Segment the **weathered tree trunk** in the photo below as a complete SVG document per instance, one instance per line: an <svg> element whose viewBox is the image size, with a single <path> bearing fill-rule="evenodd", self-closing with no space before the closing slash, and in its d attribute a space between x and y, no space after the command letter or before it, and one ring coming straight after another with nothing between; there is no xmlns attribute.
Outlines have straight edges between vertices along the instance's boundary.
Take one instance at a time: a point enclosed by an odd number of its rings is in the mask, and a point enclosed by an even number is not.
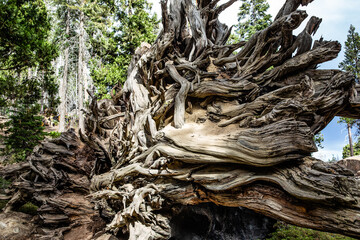
<svg viewBox="0 0 360 240"><path fill-rule="evenodd" d="M42 90L41 94L42 96L40 102L40 113L44 114L46 105L47 104L46 101L46 95L45 90ZM45 75L45 71L40 68L39 70L39 74L41 79L44 79Z"/></svg>
<svg viewBox="0 0 360 240"><path fill-rule="evenodd" d="M59 127L59 132L64 132L66 128L65 123L66 125L66 118L65 120L66 115L67 99L66 94L67 90L68 74L68 70L69 62L68 64L69 58L69 45L68 42L64 52L64 68L63 77L61 80L59 91L60 99L59 114L60 112ZM70 31L70 9L67 9L66 16L66 34L67 38L68 38Z"/></svg>
<svg viewBox="0 0 360 240"><path fill-rule="evenodd" d="M348 136L349 140L350 154L350 156L354 156L354 152L353 148L352 137L351 128L351 124L347 123Z"/></svg>
<svg viewBox="0 0 360 240"><path fill-rule="evenodd" d="M84 60L83 62L84 54L84 47L85 49L84 40L84 12L83 8L84 6L85 0L82 0L81 3L80 8L79 29L79 43L78 64L78 111L79 127L80 131L84 132L85 128L85 122L83 112L82 113L84 106Z"/></svg>
<svg viewBox="0 0 360 240"><path fill-rule="evenodd" d="M218 7L218 0L197 0L196 5L190 0L161 0L163 29L153 46L142 45L136 52L129 70L130 74L122 90L113 95L113 99L97 101L93 93L89 92L92 98L86 117L86 131L81 136L83 143L78 142L87 158L76 155L78 150L70 144L64 149L58 140L43 144L42 148L60 157L53 157L50 165L67 177L62 177L55 171L43 167L49 157L40 151L34 153L39 159L37 165L31 157L28 164L29 171L25 171L12 186L13 196L6 209L10 209L24 199L36 200L38 191L47 193L40 197L41 206L39 214L56 209L57 217L42 217L53 224L52 233L61 226L63 219L73 223L72 213L68 211L70 205L47 200L66 193L70 185L56 185L55 179L66 179L66 183L73 181L70 173L82 174L92 180L84 184L82 198L90 191L88 198L95 202L95 208L107 224L103 231L93 235L93 239L110 236L133 239L161 239L176 238L176 215L182 208L195 209L192 205L211 204L227 207L244 207L273 218L300 226L360 237L360 180L350 171L339 165L326 163L309 156L317 150L312 137L324 128L336 115L355 118L360 117L360 87L355 84L353 75L337 70L318 70L317 65L335 58L342 47L337 41L318 40L313 43L312 37L322 20L312 16L303 32L294 37L293 32L307 17L306 11L296 10L300 5L306 5L312 0L287 0L273 24L266 29L257 33L246 42L226 46L231 29L218 21L219 14L236 1L230 0ZM69 162L82 158L92 171L80 170ZM70 188L75 195L79 187ZM53 208L48 208L49 202L54 203ZM86 222L81 221L78 225L83 227ZM211 214L204 214L215 221ZM42 185L36 189L39 180Z"/></svg>
<svg viewBox="0 0 360 240"><path fill-rule="evenodd" d="M88 95L87 89L92 89L92 87L90 85L91 80L89 75L87 73L84 77L84 102L89 102L90 98L89 93ZM85 66L86 70L89 70L86 68Z"/></svg>
<svg viewBox="0 0 360 240"><path fill-rule="evenodd" d="M0 169L0 174L4 177L14 179L11 190L12 197L4 209L4 213L10 213L13 209L18 207L29 201L38 206L38 218L33 221L39 227L34 229L33 234L28 239L90 239L97 232L101 231L105 226L105 221L100 218L99 214L91 200L88 198L91 173L96 161L94 151L80 140L72 129L67 132L62 134L60 138L52 140L46 140L39 146L35 150L32 155L28 157L28 162L9 166L5 169Z"/></svg>

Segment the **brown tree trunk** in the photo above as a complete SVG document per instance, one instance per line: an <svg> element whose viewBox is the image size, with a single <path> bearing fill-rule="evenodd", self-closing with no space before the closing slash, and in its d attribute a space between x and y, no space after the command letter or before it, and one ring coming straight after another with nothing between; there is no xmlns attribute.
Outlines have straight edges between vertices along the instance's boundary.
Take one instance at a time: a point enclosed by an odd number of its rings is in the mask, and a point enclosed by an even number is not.
<svg viewBox="0 0 360 240"><path fill-rule="evenodd" d="M270 27L257 33L246 42L226 46L231 29L219 22L218 15L236 1L230 0L220 6L217 0L198 0L195 5L191 0L162 0L163 30L152 47L144 44L137 50L129 69L129 76L122 89L110 99L97 101L92 91L90 107L85 119L85 132L80 131L82 141L70 141L69 133L56 140L45 143L28 159L27 168L12 186L13 196L6 209L10 209L25 199L34 201L41 200L42 218L52 224L52 233L71 231L60 227L63 222L85 226L89 220L74 220L70 200L64 197L69 191L83 201L86 196L94 202L96 211L76 205L77 213L82 217L87 210L95 217L100 215L107 224L98 234L91 230L93 237L128 239L168 239L175 236L174 218L184 209L195 209L194 205L213 204L225 207L244 207L274 218L300 226L360 237L360 180L349 170L336 164L325 163L309 156L317 150L312 137L324 128L336 115L356 118L360 116L360 87L355 84L353 75L337 70L318 70L317 65L335 58L341 50L341 45L335 41L318 40L313 43L312 36L322 20L315 17L310 19L305 29L296 37L293 32L307 17L306 11L296 10L300 5L307 5L311 0L288 0ZM196 210L212 222L217 220L206 210ZM89 168L76 168L79 160ZM81 176L88 180L79 188ZM214 229L209 227L204 233L203 238ZM15 171L14 167L2 173L8 174ZM66 185L57 185L60 178ZM63 197L58 202L55 193ZM73 179L79 182L72 185Z"/></svg>

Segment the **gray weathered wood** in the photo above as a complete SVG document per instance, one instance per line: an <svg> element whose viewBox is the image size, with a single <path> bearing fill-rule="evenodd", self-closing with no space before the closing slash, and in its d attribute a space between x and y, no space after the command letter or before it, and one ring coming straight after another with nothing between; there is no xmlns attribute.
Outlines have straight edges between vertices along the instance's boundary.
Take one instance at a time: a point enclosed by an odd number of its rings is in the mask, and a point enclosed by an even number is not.
<svg viewBox="0 0 360 240"><path fill-rule="evenodd" d="M57 223L77 223L82 226L92 221L84 216L85 211L95 218L102 217L108 223L101 234L93 231L88 235L107 237L111 234L128 233L130 239L168 239L171 235L172 206L184 206L210 202L223 206L248 208L268 216L301 226L360 237L359 179L350 171L338 165L325 163L310 157L311 153L317 150L312 137L320 131L336 116L360 118L359 88L351 74L336 70L318 70L316 65L336 58L342 47L337 41L313 40L313 36L322 20L312 16L305 28L297 37L293 33L307 17L306 11L296 9L301 5L307 5L311 0L287 0L275 20L268 28L253 35L248 41L226 46L230 29L219 22L218 15L235 1L231 0L217 7L218 0L199 0L195 2L188 0L161 0L163 29L152 46L142 45L133 57L127 80L123 88L115 87L117 91L112 100L97 100L93 94L86 120L86 131L81 134L81 141L69 134L64 134L60 139L43 143L26 164L9 168L9 173L19 169L21 174L10 188L13 194L7 209L29 199L43 203L38 213L47 224L53 225L52 233L68 231L58 227ZM90 199L94 200L97 212L93 210ZM236 55L231 54L235 49L240 49ZM69 195L78 200L75 204ZM84 206L76 203L84 201ZM3 175L7 170L0 170Z"/></svg>

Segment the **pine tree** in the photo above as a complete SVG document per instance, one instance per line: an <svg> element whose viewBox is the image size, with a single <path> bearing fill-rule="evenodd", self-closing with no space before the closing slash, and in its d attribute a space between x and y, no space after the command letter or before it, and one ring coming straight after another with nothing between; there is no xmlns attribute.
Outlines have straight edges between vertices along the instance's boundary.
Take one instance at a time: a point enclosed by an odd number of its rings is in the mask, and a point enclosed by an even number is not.
<svg viewBox="0 0 360 240"><path fill-rule="evenodd" d="M360 38L359 33L355 31L355 27L351 24L349 29L347 39L345 43L345 53L344 60L339 64L339 68L340 68L345 71L351 72L355 77L356 81L359 82L360 72Z"/></svg>
<svg viewBox="0 0 360 240"><path fill-rule="evenodd" d="M347 158L351 156L350 149L350 145L348 144L343 147L342 156L343 159ZM356 155L360 155L360 141L358 140L353 146L354 156Z"/></svg>
<svg viewBox="0 0 360 240"><path fill-rule="evenodd" d="M65 123L67 122L65 121L66 115L67 110L66 112L67 93L66 95L67 90L67 86L69 71L69 50L70 48L68 40L70 32L70 9L66 7L65 18L65 31L66 39L64 53L64 68L62 77L60 81L60 85L59 94L61 102L59 108L59 132L64 132L66 128Z"/></svg>
<svg viewBox="0 0 360 240"><path fill-rule="evenodd" d="M74 127L73 123L79 119L79 126L83 126L82 113L81 109L85 107L88 101L87 89L92 89L93 82L90 73L90 69L96 69L100 67L98 63L100 59L114 55L116 48L116 44L113 39L114 34L110 31L114 16L114 2L105 0L90 0L86 1L80 0L56 0L55 2L57 24L56 37L60 46L61 54L57 61L57 68L59 71L58 77L60 84L60 95L63 100L60 106L59 111L60 118L59 125L59 131L65 131L65 118L69 119Z"/></svg>
<svg viewBox="0 0 360 240"><path fill-rule="evenodd" d="M349 146L350 152L350 156L354 156L354 152L352 140L352 135L351 130L354 125L354 124L358 121L354 119L341 117L339 121L338 122L338 123L342 123L346 124L348 132Z"/></svg>
<svg viewBox="0 0 360 240"><path fill-rule="evenodd" d="M138 0L128 1L123 0L115 2L114 6L115 14L111 33L108 33L108 38L103 41L103 46L102 51L108 54L98 54L97 62L92 69L92 75L94 82L100 96L109 93L112 88L115 84L122 83L126 80L128 74L127 70L131 60L131 57L134 53L137 47L143 42L151 43L155 40L159 21L157 20L157 16L150 13L151 5L145 0Z"/></svg>
<svg viewBox="0 0 360 240"><path fill-rule="evenodd" d="M78 37L79 37L78 43L79 43L78 64L78 112L79 124L79 128L83 133L85 129L85 127L84 117L82 111L82 110L84 106L84 74L84 54L85 42L84 30L85 32L84 25L84 12L85 0L81 0L80 7L80 14L78 31L79 33Z"/></svg>
<svg viewBox="0 0 360 240"><path fill-rule="evenodd" d="M42 126L42 117L38 115L40 108L40 104L36 103L41 99L40 91L41 93L41 87L39 83L36 79L27 79L22 79L21 84L17 86L18 89L16 103L12 105L10 117L10 121L4 125L8 128L5 132L7 135L5 139L5 143L8 149L8 152L12 154L12 161L20 161L24 160L26 156L30 154L35 146L42 140L44 139L45 134L44 129Z"/></svg>
<svg viewBox="0 0 360 240"><path fill-rule="evenodd" d="M33 147L45 136L41 125L41 118L37 116L41 108L48 108L55 109L57 102L55 95L57 91L57 87L54 80L51 62L57 54L56 46L50 41L49 36L51 28L49 16L43 0L21 1L9 0L0 2L0 45L0 102L1 106L6 108L10 118L10 121L6 123L7 135L5 139L9 152L15 156L15 160L20 160L30 153Z"/></svg>
<svg viewBox="0 0 360 240"><path fill-rule="evenodd" d="M60 104L58 109L59 121L59 132L62 132L66 130L66 117L70 111L69 105L71 103L76 105L77 95L76 73L77 65L77 21L78 15L76 5L77 4L76 0L54 0L50 3L53 10L52 15L54 27L53 28L54 35L53 40L59 47L59 56L54 63L56 71L56 77L59 84L59 90Z"/></svg>
<svg viewBox="0 0 360 240"><path fill-rule="evenodd" d="M343 70L351 73L354 75L356 82L359 82L360 72L360 38L359 33L355 31L355 27L351 24L349 29L347 39L345 43L345 53L344 60L339 64L339 68ZM359 123L359 120L348 118L340 118L339 123L345 123L347 126L349 141L349 152L350 156L354 156L354 149L352 141L351 128L357 123Z"/></svg>
<svg viewBox="0 0 360 240"><path fill-rule="evenodd" d="M235 34L232 35L232 41L248 40L255 32L259 31L268 27L271 23L271 15L266 13L269 8L269 5L266 0L242 0L242 5L240 6L240 10L238 14L238 23L235 27Z"/></svg>
<svg viewBox="0 0 360 240"><path fill-rule="evenodd" d="M10 0L6 1L0 1L0 70L21 70L29 67L33 67L39 64L49 62L55 53L55 50L52 44L46 40L51 26L48 17L47 10L43 1L44 0L23 1Z"/></svg>
<svg viewBox="0 0 360 240"><path fill-rule="evenodd" d="M323 144L324 140L324 137L322 133L320 132L314 136L314 141L317 147L319 148L323 148L322 142Z"/></svg>

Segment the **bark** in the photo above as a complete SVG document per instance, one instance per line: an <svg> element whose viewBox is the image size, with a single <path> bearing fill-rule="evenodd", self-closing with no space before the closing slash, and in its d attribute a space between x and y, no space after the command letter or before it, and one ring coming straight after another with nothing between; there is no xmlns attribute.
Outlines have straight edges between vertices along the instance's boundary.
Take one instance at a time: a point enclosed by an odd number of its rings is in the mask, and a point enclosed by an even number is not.
<svg viewBox="0 0 360 240"><path fill-rule="evenodd" d="M214 203L224 207L244 207L273 218L305 227L360 237L360 202L359 179L351 171L340 165L325 163L309 156L317 150L312 136L320 131L336 116L358 118L360 114L359 88L351 74L336 70L318 70L317 65L335 58L342 48L337 41L312 40L312 35L319 26L321 19L311 18L303 31L296 37L293 32L307 17L306 11L296 9L301 5L306 5L312 1L288 0L271 26L257 33L246 42L227 46L230 29L219 22L218 15L235 1L230 0L221 5L215 0L192 1L188 0L162 0L163 29L153 46L142 45L136 52L124 87L109 99L98 101L93 93L89 92L92 99L85 120L85 132L80 131L82 142L69 140L67 133L61 137L67 139L65 146L61 140L45 142L35 156L43 160L37 162L30 158L25 171L12 186L13 196L6 209L10 209L23 199L36 200L37 192L47 192L39 198L44 205L38 213L57 231L62 223L80 219L70 217L93 211L87 199L94 201L98 213L107 224L98 234L91 232L93 239L114 237L122 239L167 239L174 236L176 209L192 209L194 205ZM68 211L69 198L65 195L74 178L69 173L84 174L90 181L69 191L85 203L86 211L77 204L76 213ZM83 159L89 170L80 170L72 161ZM49 206L56 206L57 211L47 211ZM55 166L61 173L51 170L48 166ZM79 149L87 157L77 156ZM55 191L63 198L54 198ZM88 220L79 220L81 227ZM59 185L56 179L66 179ZM236 49L240 49L236 55L231 54ZM51 160L48 154L58 156ZM215 223L216 217L208 215ZM69 178L62 177L67 171Z"/></svg>
<svg viewBox="0 0 360 240"><path fill-rule="evenodd" d="M41 94L42 96L40 102L40 113L44 114L45 112L45 108L47 103L46 102L46 94L45 90L42 90ZM44 79L45 73L45 71L44 70L40 70L39 74L41 79Z"/></svg>
<svg viewBox="0 0 360 240"><path fill-rule="evenodd" d="M29 239L90 239L105 226L105 221L100 218L99 214L91 200L86 197L89 193L89 189L91 173L95 160L93 150L79 139L73 129L67 132L62 134L60 138L52 140L47 140L37 147L26 163L11 165L5 169L0 169L0 173L3 177L13 179L11 192L8 194L13 196L5 207L4 212L10 215L12 211L29 201L38 206L38 218L33 219L32 223L36 226Z"/></svg>
<svg viewBox="0 0 360 240"><path fill-rule="evenodd" d="M79 28L79 43L78 64L78 111L79 127L80 131L84 131L85 129L85 122L83 113L84 103L84 81L85 83L84 76L84 60L83 62L84 54L84 47L85 49L84 40L84 13L83 9L85 2L86 1L82 0L81 3L80 9Z"/></svg>
<svg viewBox="0 0 360 240"><path fill-rule="evenodd" d="M354 153L352 139L351 126L348 122L347 124L348 136L349 140L350 152L350 156L354 156Z"/></svg>
<svg viewBox="0 0 360 240"><path fill-rule="evenodd" d="M65 120L66 115L66 111L67 99L66 94L67 90L68 74L69 54L69 45L67 45L64 52L64 68L63 77L61 80L59 91L60 98L59 115L60 113L59 126L59 132L64 132L66 129L66 118ZM65 29L66 36L68 36L70 31L70 11L71 10L67 9L66 22L66 31Z"/></svg>

